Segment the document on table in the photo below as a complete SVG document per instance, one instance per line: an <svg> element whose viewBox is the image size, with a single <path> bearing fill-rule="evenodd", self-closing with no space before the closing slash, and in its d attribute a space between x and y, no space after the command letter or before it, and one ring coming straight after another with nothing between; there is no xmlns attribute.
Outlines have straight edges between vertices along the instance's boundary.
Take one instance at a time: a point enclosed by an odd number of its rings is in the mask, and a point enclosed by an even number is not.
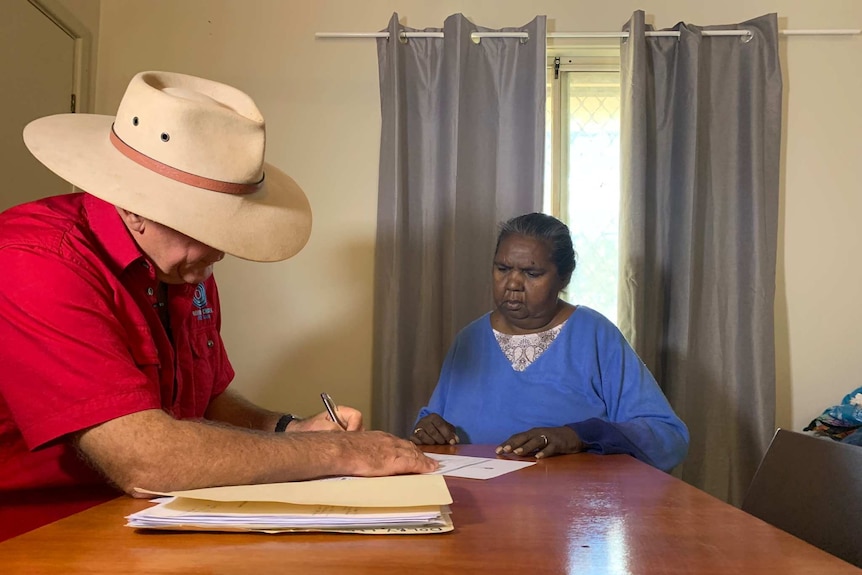
<svg viewBox="0 0 862 575"><path fill-rule="evenodd" d="M431 474L474 479L489 479L536 464L536 461L522 461L492 458L485 458L466 456L426 453L427 456L438 461L441 466Z"/></svg>
<svg viewBox="0 0 862 575"><path fill-rule="evenodd" d="M453 501L443 478L432 475L406 475L380 478L338 478L300 482L211 488L163 493L140 490L146 493L171 497L156 506L128 516L128 526L145 529L228 531L258 531L272 533L303 531L319 531L376 534L440 533L453 530L449 506Z"/></svg>

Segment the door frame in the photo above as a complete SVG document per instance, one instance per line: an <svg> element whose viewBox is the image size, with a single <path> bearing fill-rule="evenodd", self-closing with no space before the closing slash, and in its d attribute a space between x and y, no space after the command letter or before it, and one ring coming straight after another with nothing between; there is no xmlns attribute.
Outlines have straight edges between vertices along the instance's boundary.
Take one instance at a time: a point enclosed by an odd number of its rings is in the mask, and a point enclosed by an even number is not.
<svg viewBox="0 0 862 575"><path fill-rule="evenodd" d="M80 113L92 113L94 104L91 92L91 86L93 75L91 67L93 48L93 36L91 31L58 0L28 0L29 3L42 13L74 40L74 55L73 90L76 100L75 112Z"/></svg>

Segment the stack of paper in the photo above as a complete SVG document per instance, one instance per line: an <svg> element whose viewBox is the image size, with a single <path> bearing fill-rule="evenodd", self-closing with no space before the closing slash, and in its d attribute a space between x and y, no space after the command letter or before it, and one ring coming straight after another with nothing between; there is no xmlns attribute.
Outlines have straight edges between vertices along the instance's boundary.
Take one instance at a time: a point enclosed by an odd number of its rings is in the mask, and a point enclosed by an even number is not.
<svg viewBox="0 0 862 575"><path fill-rule="evenodd" d="M127 526L146 529L283 532L302 531L322 531L377 534L414 533L439 533L453 530L449 506L453 501L441 475L406 475L402 476L371 478L340 478L301 482L212 488L164 493L141 491L171 497L154 507L128 516Z"/></svg>

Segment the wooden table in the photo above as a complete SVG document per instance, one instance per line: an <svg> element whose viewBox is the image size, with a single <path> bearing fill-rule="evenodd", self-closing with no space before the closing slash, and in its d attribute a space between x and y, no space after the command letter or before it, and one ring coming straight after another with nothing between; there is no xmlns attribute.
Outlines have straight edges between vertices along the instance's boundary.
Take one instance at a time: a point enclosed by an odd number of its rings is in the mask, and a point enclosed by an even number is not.
<svg viewBox="0 0 862 575"><path fill-rule="evenodd" d="M360 573L391 574L445 573L710 574L756 573L830 575L861 573L859 569L649 466L626 456L603 456L581 454L550 458L527 468L488 481L446 478L453 500L454 532L434 535L254 534L143 532L124 527L124 516L148 506L148 502L122 497L0 543L0 574L20 573L99 573L270 574ZM429 449L440 452L493 457L489 445Z"/></svg>

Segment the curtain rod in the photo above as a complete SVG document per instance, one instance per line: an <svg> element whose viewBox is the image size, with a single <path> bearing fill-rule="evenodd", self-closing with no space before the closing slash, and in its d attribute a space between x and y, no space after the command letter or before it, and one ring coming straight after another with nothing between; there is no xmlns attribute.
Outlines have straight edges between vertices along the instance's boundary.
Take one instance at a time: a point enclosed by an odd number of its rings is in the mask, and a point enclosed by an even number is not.
<svg viewBox="0 0 862 575"><path fill-rule="evenodd" d="M548 39L563 38L628 38L629 32L550 32L545 35ZM816 35L857 35L862 34L862 29L803 29L791 30L779 30L779 34L789 36ZM316 32L315 38L389 38L389 32L366 33L358 32ZM527 32L475 32L471 34L473 40L487 37L506 38L520 38L526 40L530 37ZM751 36L751 32L747 30L706 30L701 32L705 36ZM399 33L399 37L403 39L416 37L435 38L444 38L443 32L430 32L407 31ZM645 31L645 37L680 37L680 31Z"/></svg>

